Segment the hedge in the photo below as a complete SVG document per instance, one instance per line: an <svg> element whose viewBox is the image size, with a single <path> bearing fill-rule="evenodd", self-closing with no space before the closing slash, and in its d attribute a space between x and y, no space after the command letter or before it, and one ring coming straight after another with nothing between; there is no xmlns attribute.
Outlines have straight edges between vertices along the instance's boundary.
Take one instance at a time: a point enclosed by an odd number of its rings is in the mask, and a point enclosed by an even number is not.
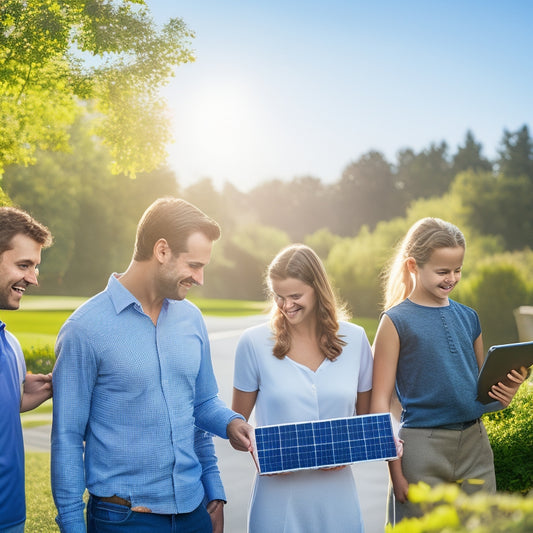
<svg viewBox="0 0 533 533"><path fill-rule="evenodd" d="M530 533L533 529L533 494L526 497L516 494L490 494L479 492L469 496L456 485L442 485L431 489L426 483L420 483L409 488L409 499L422 507L424 514L421 518L407 518L403 520L394 527L388 523L385 529L386 533L428 533L432 532L445 533Z"/></svg>
<svg viewBox="0 0 533 533"><path fill-rule="evenodd" d="M43 346L41 347L33 347L23 350L26 362L27 371L36 374L40 373L45 374L52 372L55 362L55 356L53 347L49 346Z"/></svg>
<svg viewBox="0 0 533 533"><path fill-rule="evenodd" d="M496 474L497 487L499 491L519 492L525 494L533 489L533 382L530 380L521 386L507 409L484 415L483 419L494 454L494 459Z"/></svg>

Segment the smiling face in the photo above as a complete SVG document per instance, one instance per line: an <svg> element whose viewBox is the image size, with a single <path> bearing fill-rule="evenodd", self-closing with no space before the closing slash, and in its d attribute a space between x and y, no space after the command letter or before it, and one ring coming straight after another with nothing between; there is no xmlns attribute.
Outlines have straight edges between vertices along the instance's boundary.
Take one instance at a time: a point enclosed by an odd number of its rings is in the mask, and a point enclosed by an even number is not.
<svg viewBox="0 0 533 533"><path fill-rule="evenodd" d="M300 280L293 278L282 279L271 279L271 285L275 303L292 327L303 323L309 320L315 320L316 298L314 289L309 285Z"/></svg>
<svg viewBox="0 0 533 533"><path fill-rule="evenodd" d="M19 308L20 301L25 292L27 287L31 285L37 285L38 266L41 260L41 253L42 245L31 238L23 234L16 234L11 241L11 249L4 251L0 256L0 309L14 310Z"/></svg>
<svg viewBox="0 0 533 533"><path fill-rule="evenodd" d="M177 300L183 300L192 286L199 285L203 285L204 279L204 269L210 260L212 248L212 241L201 232L197 232L190 235L187 241L187 251L183 252L176 256L169 251L164 262L161 266L157 282L158 286L158 291L161 297Z"/></svg>
<svg viewBox="0 0 533 533"><path fill-rule="evenodd" d="M413 301L422 305L435 306L441 306L448 305L448 296L460 280L465 251L462 246L453 247L439 248L434 250L428 262L422 266L417 265L413 258L408 258L408 267L410 272L415 275L416 281L416 285L409 297Z"/></svg>

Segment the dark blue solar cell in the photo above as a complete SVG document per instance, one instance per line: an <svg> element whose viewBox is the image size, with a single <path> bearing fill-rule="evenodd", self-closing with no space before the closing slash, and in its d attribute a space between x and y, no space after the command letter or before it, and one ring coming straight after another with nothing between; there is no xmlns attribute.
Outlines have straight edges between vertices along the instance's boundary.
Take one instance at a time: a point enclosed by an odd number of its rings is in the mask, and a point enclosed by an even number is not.
<svg viewBox="0 0 533 533"><path fill-rule="evenodd" d="M391 418L388 414L368 415L338 419L259 427L255 429L256 439L256 453L261 473L268 473L353 463L363 461L391 459L397 455L393 436Z"/></svg>

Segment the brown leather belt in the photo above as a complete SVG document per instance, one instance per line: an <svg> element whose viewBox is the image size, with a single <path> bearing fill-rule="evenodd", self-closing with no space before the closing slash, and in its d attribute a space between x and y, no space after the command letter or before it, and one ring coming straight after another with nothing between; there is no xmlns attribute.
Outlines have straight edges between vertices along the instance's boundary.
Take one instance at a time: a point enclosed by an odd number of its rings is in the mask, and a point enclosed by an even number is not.
<svg viewBox="0 0 533 533"><path fill-rule="evenodd" d="M116 495L109 497L102 497L91 495L95 498L100 501L124 506L130 508L132 511L142 513L150 513L152 512L148 507L140 506L132 507L130 501L120 497Z"/></svg>

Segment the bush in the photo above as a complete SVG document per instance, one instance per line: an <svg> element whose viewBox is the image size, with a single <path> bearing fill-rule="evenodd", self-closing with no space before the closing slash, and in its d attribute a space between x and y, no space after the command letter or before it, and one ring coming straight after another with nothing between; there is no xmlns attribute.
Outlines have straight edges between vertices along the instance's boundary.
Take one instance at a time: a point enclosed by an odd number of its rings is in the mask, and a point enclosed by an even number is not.
<svg viewBox="0 0 533 533"><path fill-rule="evenodd" d="M525 533L533 531L533 495L526 497L515 494L490 494L479 492L473 495L467 495L456 485L443 485L433 488L424 483L420 483L409 488L409 499L421 505L424 511L424 516L417 518L406 518L394 527L387 525L385 529L386 533L425 533L433 532L444 533L498 533L502 532L511 533Z"/></svg>
<svg viewBox="0 0 533 533"><path fill-rule="evenodd" d="M36 374L40 373L45 374L52 372L55 362L55 355L53 347L49 346L32 347L28 349L24 349L24 356L26 361L27 371Z"/></svg>
<svg viewBox="0 0 533 533"><path fill-rule="evenodd" d="M503 344L509 342L516 342L518 337L513 310L521 305L527 305L529 291L527 282L522 272L514 265L507 263L497 263L489 265L485 265L479 268L475 274L463 282L463 286L459 288L458 294L462 302L478 311L483 331L484 343L487 347L496 344Z"/></svg>
<svg viewBox="0 0 533 533"><path fill-rule="evenodd" d="M520 492L524 494L533 489L533 445L532 441L533 429L533 412L531 408L533 401L533 383L530 381L520 387L509 408L484 415L483 419L494 454L497 486L498 490L503 491Z"/></svg>

